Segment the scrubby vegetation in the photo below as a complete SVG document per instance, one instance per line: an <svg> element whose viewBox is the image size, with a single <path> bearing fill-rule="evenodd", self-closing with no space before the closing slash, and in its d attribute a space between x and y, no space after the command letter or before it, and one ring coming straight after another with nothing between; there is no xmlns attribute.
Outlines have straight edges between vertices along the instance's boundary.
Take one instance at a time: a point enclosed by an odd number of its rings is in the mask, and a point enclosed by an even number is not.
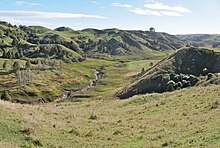
<svg viewBox="0 0 220 148"><path fill-rule="evenodd" d="M118 96L123 99L139 94L151 93L155 92L162 93L162 92L178 90L180 89L197 85L197 83L201 85L207 83L213 84L214 78L212 77L216 76L215 84L218 80L218 75L216 74L220 72L220 56L219 52L215 52L211 50L206 49L194 48L184 48L169 56L164 59L157 64L152 68L144 73L141 77L137 77L137 78L131 85L127 86L117 93L117 97ZM212 79L212 81L209 80Z"/></svg>

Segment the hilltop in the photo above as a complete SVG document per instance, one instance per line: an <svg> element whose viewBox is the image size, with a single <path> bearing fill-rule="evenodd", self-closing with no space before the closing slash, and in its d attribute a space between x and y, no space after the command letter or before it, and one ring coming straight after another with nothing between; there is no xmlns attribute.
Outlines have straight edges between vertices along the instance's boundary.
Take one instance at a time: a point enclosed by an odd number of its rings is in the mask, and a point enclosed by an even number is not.
<svg viewBox="0 0 220 148"><path fill-rule="evenodd" d="M174 36L164 33L145 31L137 31L113 29L98 30L96 29L84 29L86 30L78 31L76 38L75 36L76 41L86 54L91 55L99 53L103 54L116 55L139 55L148 54L155 51L158 52L170 50L176 50L181 47L182 47L186 44Z"/></svg>
<svg viewBox="0 0 220 148"><path fill-rule="evenodd" d="M139 31L112 29L96 30L98 29L88 29L80 30L76 31L70 28L66 27L60 27L54 30L52 30L42 26L13 26L6 22L0 22L0 47L3 56L4 52L9 52L10 57L3 57L6 58L20 59L23 58L48 58L60 60L67 62L76 61L80 61L85 60L85 56L93 57L97 57L105 55L114 56L135 55L144 56L154 54L160 54L164 52L170 51L174 51L181 47L184 47L186 44L175 36L164 33L148 31ZM47 51L45 54L44 51Z"/></svg>
<svg viewBox="0 0 220 148"><path fill-rule="evenodd" d="M24 26L18 26L20 27L10 25L6 22L1 22L0 25L0 41L1 57L4 58L10 59L39 58L48 58L66 61L67 62L76 61L80 60L79 61L83 60L80 50L77 43L76 44L73 40L67 39L59 35L53 33L53 31L47 28L39 26L32 26L28 27Z"/></svg>

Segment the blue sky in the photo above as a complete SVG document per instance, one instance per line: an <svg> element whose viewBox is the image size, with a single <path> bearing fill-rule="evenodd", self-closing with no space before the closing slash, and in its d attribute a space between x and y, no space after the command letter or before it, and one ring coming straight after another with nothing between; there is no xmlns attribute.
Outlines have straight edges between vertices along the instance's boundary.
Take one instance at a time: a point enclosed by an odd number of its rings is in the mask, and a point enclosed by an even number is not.
<svg viewBox="0 0 220 148"><path fill-rule="evenodd" d="M96 29L114 28L134 30L147 30L151 27L155 27L156 31L165 32L172 34L181 34L204 33L220 34L220 0L125 0L52 0L0 0L0 20L4 20L13 24L34 25L42 25L53 29L57 27L64 26L70 27L76 30L87 28L98 28Z"/></svg>

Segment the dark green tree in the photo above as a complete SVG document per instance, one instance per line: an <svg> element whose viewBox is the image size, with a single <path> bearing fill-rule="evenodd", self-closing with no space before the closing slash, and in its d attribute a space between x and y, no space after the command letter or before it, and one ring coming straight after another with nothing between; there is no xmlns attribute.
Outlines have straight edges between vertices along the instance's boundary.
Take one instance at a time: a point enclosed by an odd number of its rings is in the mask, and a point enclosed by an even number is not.
<svg viewBox="0 0 220 148"><path fill-rule="evenodd" d="M28 60L25 65L25 69L28 70L32 69L31 68L31 64L29 60Z"/></svg>
<svg viewBox="0 0 220 148"><path fill-rule="evenodd" d="M9 50L6 54L5 58L12 59L13 57L12 53L11 53Z"/></svg>
<svg viewBox="0 0 220 148"><path fill-rule="evenodd" d="M9 101L11 100L11 96L10 96L8 91L6 90L2 93L1 98L2 100Z"/></svg>
<svg viewBox="0 0 220 148"><path fill-rule="evenodd" d="M4 70L7 70L7 61L5 61L2 66Z"/></svg>
<svg viewBox="0 0 220 148"><path fill-rule="evenodd" d="M15 63L14 61L13 67L12 67L14 72L18 71L19 69L20 71L20 65L18 61L16 61Z"/></svg>
<svg viewBox="0 0 220 148"><path fill-rule="evenodd" d="M14 38L12 42L13 47L14 46L18 46L19 43L17 39Z"/></svg>

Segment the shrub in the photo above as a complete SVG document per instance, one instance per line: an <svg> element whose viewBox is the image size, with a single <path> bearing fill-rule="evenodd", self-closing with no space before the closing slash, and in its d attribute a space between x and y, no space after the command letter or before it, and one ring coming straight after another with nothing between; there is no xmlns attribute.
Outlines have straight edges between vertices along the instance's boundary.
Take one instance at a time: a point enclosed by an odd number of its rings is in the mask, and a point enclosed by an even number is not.
<svg viewBox="0 0 220 148"><path fill-rule="evenodd" d="M208 73L207 78L207 80L209 80L215 77L216 76L212 73Z"/></svg>
<svg viewBox="0 0 220 148"><path fill-rule="evenodd" d="M183 86L184 85L180 82L179 82L177 83L176 83L174 87L175 89L180 88L180 90Z"/></svg>
<svg viewBox="0 0 220 148"><path fill-rule="evenodd" d="M170 74L170 79L173 80L175 76L175 74L173 73Z"/></svg>
<svg viewBox="0 0 220 148"><path fill-rule="evenodd" d="M11 96L9 95L8 91L4 91L1 95L1 99L6 101L10 101L11 100Z"/></svg>
<svg viewBox="0 0 220 148"><path fill-rule="evenodd" d="M173 79L171 79L175 82L181 81L179 79L179 75L175 75Z"/></svg>
<svg viewBox="0 0 220 148"><path fill-rule="evenodd" d="M15 72L19 70L20 70L21 67L20 66L19 62L15 61L17 62L14 62L13 67L12 65L13 68L14 73Z"/></svg>
<svg viewBox="0 0 220 148"><path fill-rule="evenodd" d="M183 80L182 83L184 88L187 87L191 86L191 85L190 81Z"/></svg>
<svg viewBox="0 0 220 148"><path fill-rule="evenodd" d="M167 87L166 91L170 92L175 90L174 87L175 86L171 83L167 85Z"/></svg>
<svg viewBox="0 0 220 148"><path fill-rule="evenodd" d="M180 74L179 76L178 74L178 81L182 81L184 75Z"/></svg>
<svg viewBox="0 0 220 148"><path fill-rule="evenodd" d="M189 80L191 85L194 86L199 80L196 76L192 75L190 75L188 80Z"/></svg>
<svg viewBox="0 0 220 148"><path fill-rule="evenodd" d="M170 75L168 74L164 74L162 80L163 82L168 83L170 80Z"/></svg>
<svg viewBox="0 0 220 148"><path fill-rule="evenodd" d="M204 68L203 71L203 75L207 75L209 70L206 68Z"/></svg>
<svg viewBox="0 0 220 148"><path fill-rule="evenodd" d="M188 75L184 75L182 79L183 80L188 80L189 78L189 76Z"/></svg>
<svg viewBox="0 0 220 148"><path fill-rule="evenodd" d="M175 84L176 83L172 80L170 80L167 84L167 86L171 84L172 85L174 86Z"/></svg>

